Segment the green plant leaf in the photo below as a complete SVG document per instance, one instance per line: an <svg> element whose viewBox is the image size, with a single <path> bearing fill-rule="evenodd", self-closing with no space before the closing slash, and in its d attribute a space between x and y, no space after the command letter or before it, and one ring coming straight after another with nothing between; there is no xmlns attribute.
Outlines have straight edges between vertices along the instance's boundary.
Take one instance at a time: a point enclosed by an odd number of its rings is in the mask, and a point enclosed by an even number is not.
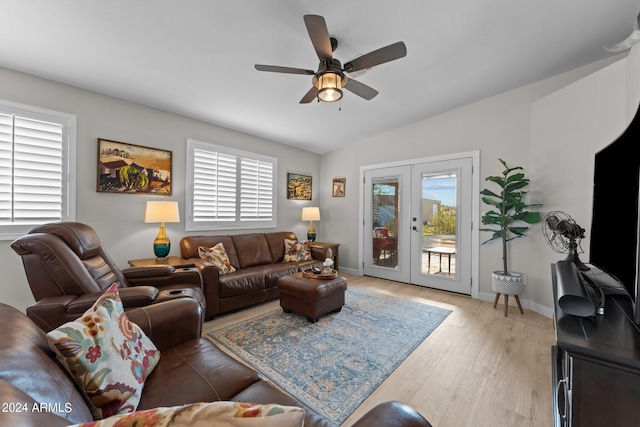
<svg viewBox="0 0 640 427"><path fill-rule="evenodd" d="M527 224L532 224L540 222L540 213L525 210L534 207L541 206L541 204L528 204L523 200L527 194L526 188L530 182L525 176L524 170L521 166L509 167L503 159L498 159L504 168L501 176L487 176L485 180L493 183L501 189L499 193L489 189L484 189L480 191L482 202L494 208L482 215L481 220L483 225L493 226L498 228L480 228L480 231L492 233L490 238L481 244L496 240L503 240L503 271L508 272L508 247L506 243L517 238L524 237L529 227L517 224L521 221Z"/></svg>

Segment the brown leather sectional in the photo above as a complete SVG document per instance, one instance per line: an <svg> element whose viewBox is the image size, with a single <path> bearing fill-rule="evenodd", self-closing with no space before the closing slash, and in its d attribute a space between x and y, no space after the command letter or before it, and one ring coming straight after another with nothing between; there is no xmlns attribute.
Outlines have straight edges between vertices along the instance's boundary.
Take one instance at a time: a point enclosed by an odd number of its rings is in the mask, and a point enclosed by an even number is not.
<svg viewBox="0 0 640 427"><path fill-rule="evenodd" d="M203 282L203 289L206 299L206 319L210 320L216 315L270 300L278 297L277 280L282 276L292 274L316 266L321 266L326 256L325 250L312 248L312 261L290 262L284 263L284 239L298 240L294 232L259 233L219 236L185 236L180 241L181 258L187 259L200 269ZM232 265L237 271L220 275L217 267L210 262L199 258L198 251L199 246L210 248L222 242Z"/></svg>
<svg viewBox="0 0 640 427"><path fill-rule="evenodd" d="M300 406L306 409L304 427L322 427L335 426L332 422L315 413L262 378L259 373L229 356L209 340L202 337L202 308L195 299L181 298L126 311L129 318L141 327L161 352L159 363L146 380L138 410L198 402L221 401L236 401ZM63 426L75 423L92 421L92 415L70 376L58 362L48 346L44 332L22 312L5 304L0 304L0 323L2 330L0 337L0 405L0 427ZM357 427L367 426L388 427L431 426L424 418L411 408L398 402L386 402L375 407L353 425Z"/></svg>

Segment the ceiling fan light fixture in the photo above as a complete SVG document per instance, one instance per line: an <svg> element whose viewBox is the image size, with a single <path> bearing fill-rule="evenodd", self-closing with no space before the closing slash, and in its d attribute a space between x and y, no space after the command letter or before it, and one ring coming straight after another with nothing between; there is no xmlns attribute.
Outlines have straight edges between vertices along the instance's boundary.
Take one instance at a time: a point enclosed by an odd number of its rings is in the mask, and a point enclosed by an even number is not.
<svg viewBox="0 0 640 427"><path fill-rule="evenodd" d="M344 75L332 72L325 72L317 78L317 85L318 89L317 96L319 100L326 102L334 102L340 100L343 95L342 89L346 83L346 79Z"/></svg>

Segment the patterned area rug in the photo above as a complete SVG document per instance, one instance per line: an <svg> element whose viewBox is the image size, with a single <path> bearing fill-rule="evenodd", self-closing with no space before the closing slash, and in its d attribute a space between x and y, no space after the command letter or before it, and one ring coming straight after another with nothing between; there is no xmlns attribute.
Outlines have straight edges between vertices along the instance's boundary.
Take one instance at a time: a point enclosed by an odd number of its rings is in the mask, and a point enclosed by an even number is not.
<svg viewBox="0 0 640 427"><path fill-rule="evenodd" d="M308 322L305 317L292 313L286 314L279 308L268 313L237 324L212 331L208 334L214 341L227 348L304 404L338 424L345 420L426 337L451 313L447 310L408 300L356 288L346 290L344 305L341 312L324 316L315 324Z"/></svg>

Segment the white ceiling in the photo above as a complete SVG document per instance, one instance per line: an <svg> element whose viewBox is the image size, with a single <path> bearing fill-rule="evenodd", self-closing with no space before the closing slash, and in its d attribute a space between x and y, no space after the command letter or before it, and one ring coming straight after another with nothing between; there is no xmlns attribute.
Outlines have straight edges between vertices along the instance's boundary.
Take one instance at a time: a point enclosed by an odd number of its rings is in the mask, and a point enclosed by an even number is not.
<svg viewBox="0 0 640 427"><path fill-rule="evenodd" d="M6 67L223 126L318 153L328 152L344 145L614 55L603 48L623 40L633 32L640 0L355 0L348 1L270 0L0 0L0 66ZM255 63L316 70L319 63L302 18L306 13L324 16L330 35L340 42L333 56L345 63L357 56L398 41L405 41L408 56L351 76L381 92L368 102L346 90L342 102L298 104L311 85L311 76L255 71Z"/></svg>

